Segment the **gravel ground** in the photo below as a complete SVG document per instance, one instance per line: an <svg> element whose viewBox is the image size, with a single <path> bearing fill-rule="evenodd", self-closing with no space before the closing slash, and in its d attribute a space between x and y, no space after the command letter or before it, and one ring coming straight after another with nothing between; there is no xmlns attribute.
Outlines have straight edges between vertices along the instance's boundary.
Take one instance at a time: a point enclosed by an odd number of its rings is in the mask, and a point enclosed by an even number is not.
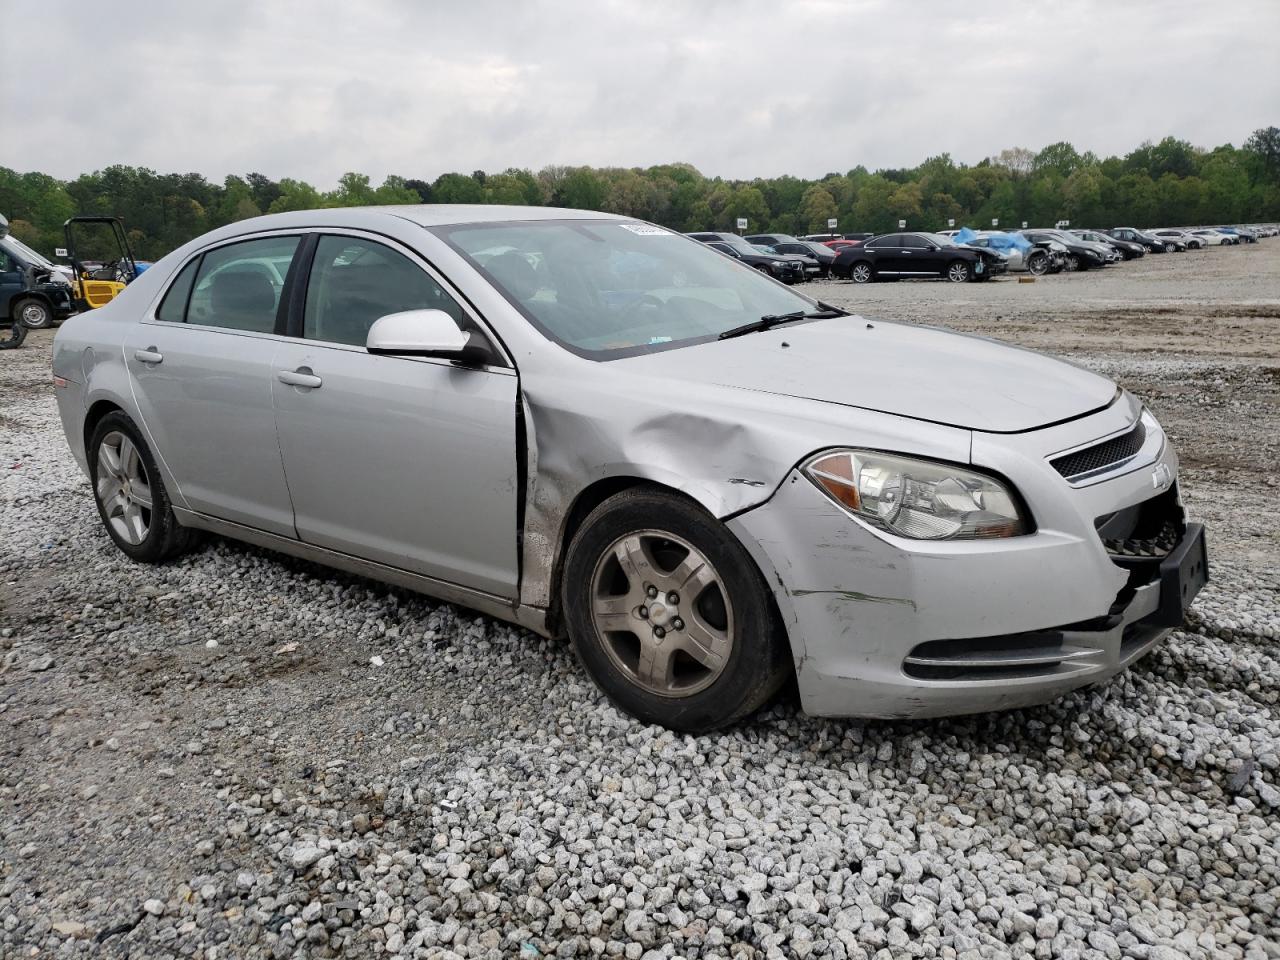
<svg viewBox="0 0 1280 960"><path fill-rule="evenodd" d="M1280 239L1249 247L1156 257L1091 274L956 287L944 283L820 284L811 290L869 315L952 325L1049 350L1114 376L1148 398L1183 450L1186 499L1209 524L1215 576L1180 632L1124 676L1041 708L943 721L862 724L806 719L791 698L724 734L693 739L637 724L607 705L562 646L465 611L222 540L162 569L129 564L100 531L87 484L66 452L48 383L48 333L0 361L0 956L258 957L329 956L522 957L994 957L1079 958L1280 957L1280 524L1274 468L1280 460Z"/></svg>

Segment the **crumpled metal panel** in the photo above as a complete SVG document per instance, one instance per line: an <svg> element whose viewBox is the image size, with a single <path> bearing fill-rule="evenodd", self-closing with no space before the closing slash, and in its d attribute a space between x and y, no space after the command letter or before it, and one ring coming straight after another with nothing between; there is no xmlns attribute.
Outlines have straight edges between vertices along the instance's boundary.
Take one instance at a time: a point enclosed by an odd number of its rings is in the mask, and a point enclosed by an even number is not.
<svg viewBox="0 0 1280 960"><path fill-rule="evenodd" d="M824 403L710 385L666 384L626 373L622 365L596 365L611 375L583 379L570 386L558 377L522 376L532 455L526 513L521 602L544 608L552 603L553 571L572 504L593 482L630 476L658 483L690 496L716 517L728 517L766 501L794 466L819 449L853 444L962 462L969 460L970 431Z"/></svg>

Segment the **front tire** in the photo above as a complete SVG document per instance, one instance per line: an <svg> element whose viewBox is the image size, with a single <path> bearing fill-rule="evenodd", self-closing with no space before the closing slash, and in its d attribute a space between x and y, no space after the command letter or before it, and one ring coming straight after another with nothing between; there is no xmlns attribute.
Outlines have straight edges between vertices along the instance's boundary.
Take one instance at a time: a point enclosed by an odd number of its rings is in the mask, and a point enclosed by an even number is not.
<svg viewBox="0 0 1280 960"><path fill-rule="evenodd" d="M1082 269L1082 262L1079 256L1074 254L1068 254L1066 258L1066 270L1069 272L1076 272Z"/></svg>
<svg viewBox="0 0 1280 960"><path fill-rule="evenodd" d="M1027 262L1027 271L1032 275L1037 277L1045 275L1049 271L1050 264L1048 256L1042 253L1030 256Z"/></svg>
<svg viewBox="0 0 1280 960"><path fill-rule="evenodd" d="M730 724L763 706L790 676L789 656L766 584L743 546L713 517L691 501L655 490L627 490L605 501L587 517L568 548L561 590L564 618L573 647L586 671L615 705L640 720L683 732L702 733Z"/></svg>
<svg viewBox="0 0 1280 960"><path fill-rule="evenodd" d="M14 303L12 313L13 317L29 329L44 329L52 326L54 322L53 310L44 301L34 298L25 298Z"/></svg>
<svg viewBox="0 0 1280 960"><path fill-rule="evenodd" d="M871 264L865 261L856 263L851 266L849 278L855 283L862 284L873 282L875 279L875 272Z"/></svg>
<svg viewBox="0 0 1280 960"><path fill-rule="evenodd" d="M957 260L949 264L946 270L946 277L949 281L954 283L967 282L971 279L973 275L971 266L968 262Z"/></svg>
<svg viewBox="0 0 1280 960"><path fill-rule="evenodd" d="M133 560L145 563L159 563L185 552L193 540L193 532L178 523L157 465L139 430L128 416L118 411L105 415L94 429L87 449L89 470L94 486L94 496L104 527L116 546Z"/></svg>

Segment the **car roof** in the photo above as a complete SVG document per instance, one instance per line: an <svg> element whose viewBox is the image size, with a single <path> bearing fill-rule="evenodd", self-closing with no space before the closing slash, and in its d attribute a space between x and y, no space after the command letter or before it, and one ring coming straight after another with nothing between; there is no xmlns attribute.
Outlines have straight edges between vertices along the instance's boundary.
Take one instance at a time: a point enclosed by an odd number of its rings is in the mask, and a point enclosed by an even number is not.
<svg viewBox="0 0 1280 960"><path fill-rule="evenodd" d="M416 205L381 206L346 208L371 213L383 213L410 221L425 227L461 224L466 223L569 219L634 220L616 214L556 207L474 204L420 204Z"/></svg>
<svg viewBox="0 0 1280 960"><path fill-rule="evenodd" d="M610 213L554 207L475 204L419 204L328 208L267 215L236 223L240 228L249 225L256 230L268 230L278 225L284 227L311 226L333 226L342 215L354 213L399 218L425 227L446 226L475 223L513 221L533 221L562 219L635 220Z"/></svg>

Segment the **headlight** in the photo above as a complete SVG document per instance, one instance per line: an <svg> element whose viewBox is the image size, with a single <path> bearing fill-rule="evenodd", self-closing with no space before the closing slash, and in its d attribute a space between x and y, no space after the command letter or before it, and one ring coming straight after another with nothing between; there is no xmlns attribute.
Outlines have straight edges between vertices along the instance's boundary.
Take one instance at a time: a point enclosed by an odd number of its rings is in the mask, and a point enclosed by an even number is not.
<svg viewBox="0 0 1280 960"><path fill-rule="evenodd" d="M818 455L803 466L801 471L834 501L861 519L889 532L904 537L926 540L1000 538L1026 534L1028 526L1011 491L996 479L951 465L859 450L844 450Z"/></svg>

